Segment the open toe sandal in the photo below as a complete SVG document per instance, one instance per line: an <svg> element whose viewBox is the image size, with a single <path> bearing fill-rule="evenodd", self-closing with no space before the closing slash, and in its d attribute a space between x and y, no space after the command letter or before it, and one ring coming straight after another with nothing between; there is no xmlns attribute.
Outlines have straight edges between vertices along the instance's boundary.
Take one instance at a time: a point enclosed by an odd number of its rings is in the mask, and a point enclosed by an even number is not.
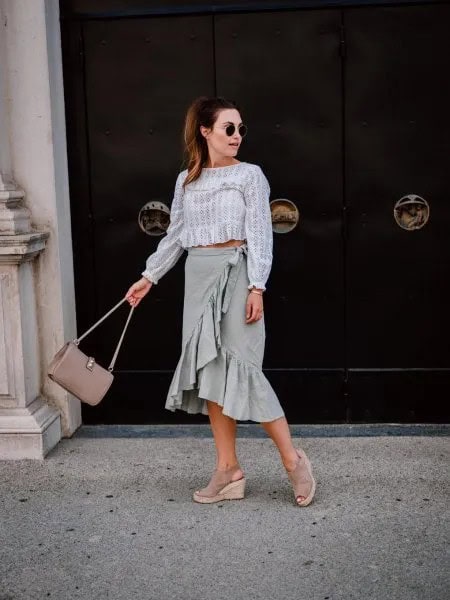
<svg viewBox="0 0 450 600"><path fill-rule="evenodd" d="M200 503L212 503L224 500L240 499L244 498L245 486L246 480L244 476L236 481L232 481L232 475L239 467L234 466L226 470L220 470L215 469L209 484L204 488L198 490L193 493L193 500Z"/></svg>
<svg viewBox="0 0 450 600"><path fill-rule="evenodd" d="M304 452L296 448L297 453L299 458L296 467L291 471L286 471L291 482L294 492L296 503L299 506L306 506L310 504L314 496L316 487L316 482L313 476L311 464L308 458Z"/></svg>

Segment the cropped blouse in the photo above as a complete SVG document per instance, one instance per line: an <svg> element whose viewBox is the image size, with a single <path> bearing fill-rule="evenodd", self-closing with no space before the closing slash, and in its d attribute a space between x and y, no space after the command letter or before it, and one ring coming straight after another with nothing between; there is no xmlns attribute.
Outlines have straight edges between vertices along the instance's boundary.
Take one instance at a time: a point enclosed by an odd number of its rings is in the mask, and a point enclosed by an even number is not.
<svg viewBox="0 0 450 600"><path fill-rule="evenodd" d="M183 188L183 183L187 175L187 169L180 172L176 181L174 195L170 213L170 223L165 235L159 243L155 251L146 259L146 268L141 274L154 284L175 265L185 249L191 246L215 244L233 239L246 240L249 289L253 287L265 290L272 263L273 236L271 214L269 202L270 186L262 170L258 165L245 162L223 167L203 168L198 179L189 183Z"/></svg>

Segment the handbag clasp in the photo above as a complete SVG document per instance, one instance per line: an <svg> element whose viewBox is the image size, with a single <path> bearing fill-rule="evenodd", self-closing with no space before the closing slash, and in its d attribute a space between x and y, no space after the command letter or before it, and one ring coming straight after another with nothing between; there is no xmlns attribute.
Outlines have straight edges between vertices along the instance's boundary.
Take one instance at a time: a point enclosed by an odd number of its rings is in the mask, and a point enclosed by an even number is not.
<svg viewBox="0 0 450 600"><path fill-rule="evenodd" d="M86 368L91 371L93 371L94 366L95 362L95 358L93 357L89 357L87 362L86 364Z"/></svg>

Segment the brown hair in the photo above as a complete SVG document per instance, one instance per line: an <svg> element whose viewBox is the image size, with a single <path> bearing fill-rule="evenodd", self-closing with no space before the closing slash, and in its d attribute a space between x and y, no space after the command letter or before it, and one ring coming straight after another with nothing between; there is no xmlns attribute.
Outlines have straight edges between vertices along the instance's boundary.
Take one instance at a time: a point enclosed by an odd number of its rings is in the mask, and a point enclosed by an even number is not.
<svg viewBox="0 0 450 600"><path fill-rule="evenodd" d="M200 175L202 170L208 159L208 148L206 140L200 131L200 126L212 128L221 110L233 108L239 110L237 104L222 97L214 97L200 96L193 101L189 107L186 114L183 133L185 158L184 163L187 164L188 173L184 182L184 186L191 182L196 180Z"/></svg>

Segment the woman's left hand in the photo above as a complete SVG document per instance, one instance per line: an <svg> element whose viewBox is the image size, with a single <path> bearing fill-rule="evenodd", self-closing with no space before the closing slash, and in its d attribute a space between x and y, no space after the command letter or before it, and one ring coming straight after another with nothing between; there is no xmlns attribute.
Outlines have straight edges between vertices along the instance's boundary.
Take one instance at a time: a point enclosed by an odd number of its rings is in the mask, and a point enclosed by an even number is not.
<svg viewBox="0 0 450 600"><path fill-rule="evenodd" d="M263 312L263 296L255 293L249 292L246 304L246 323L248 324L257 321L262 318Z"/></svg>

